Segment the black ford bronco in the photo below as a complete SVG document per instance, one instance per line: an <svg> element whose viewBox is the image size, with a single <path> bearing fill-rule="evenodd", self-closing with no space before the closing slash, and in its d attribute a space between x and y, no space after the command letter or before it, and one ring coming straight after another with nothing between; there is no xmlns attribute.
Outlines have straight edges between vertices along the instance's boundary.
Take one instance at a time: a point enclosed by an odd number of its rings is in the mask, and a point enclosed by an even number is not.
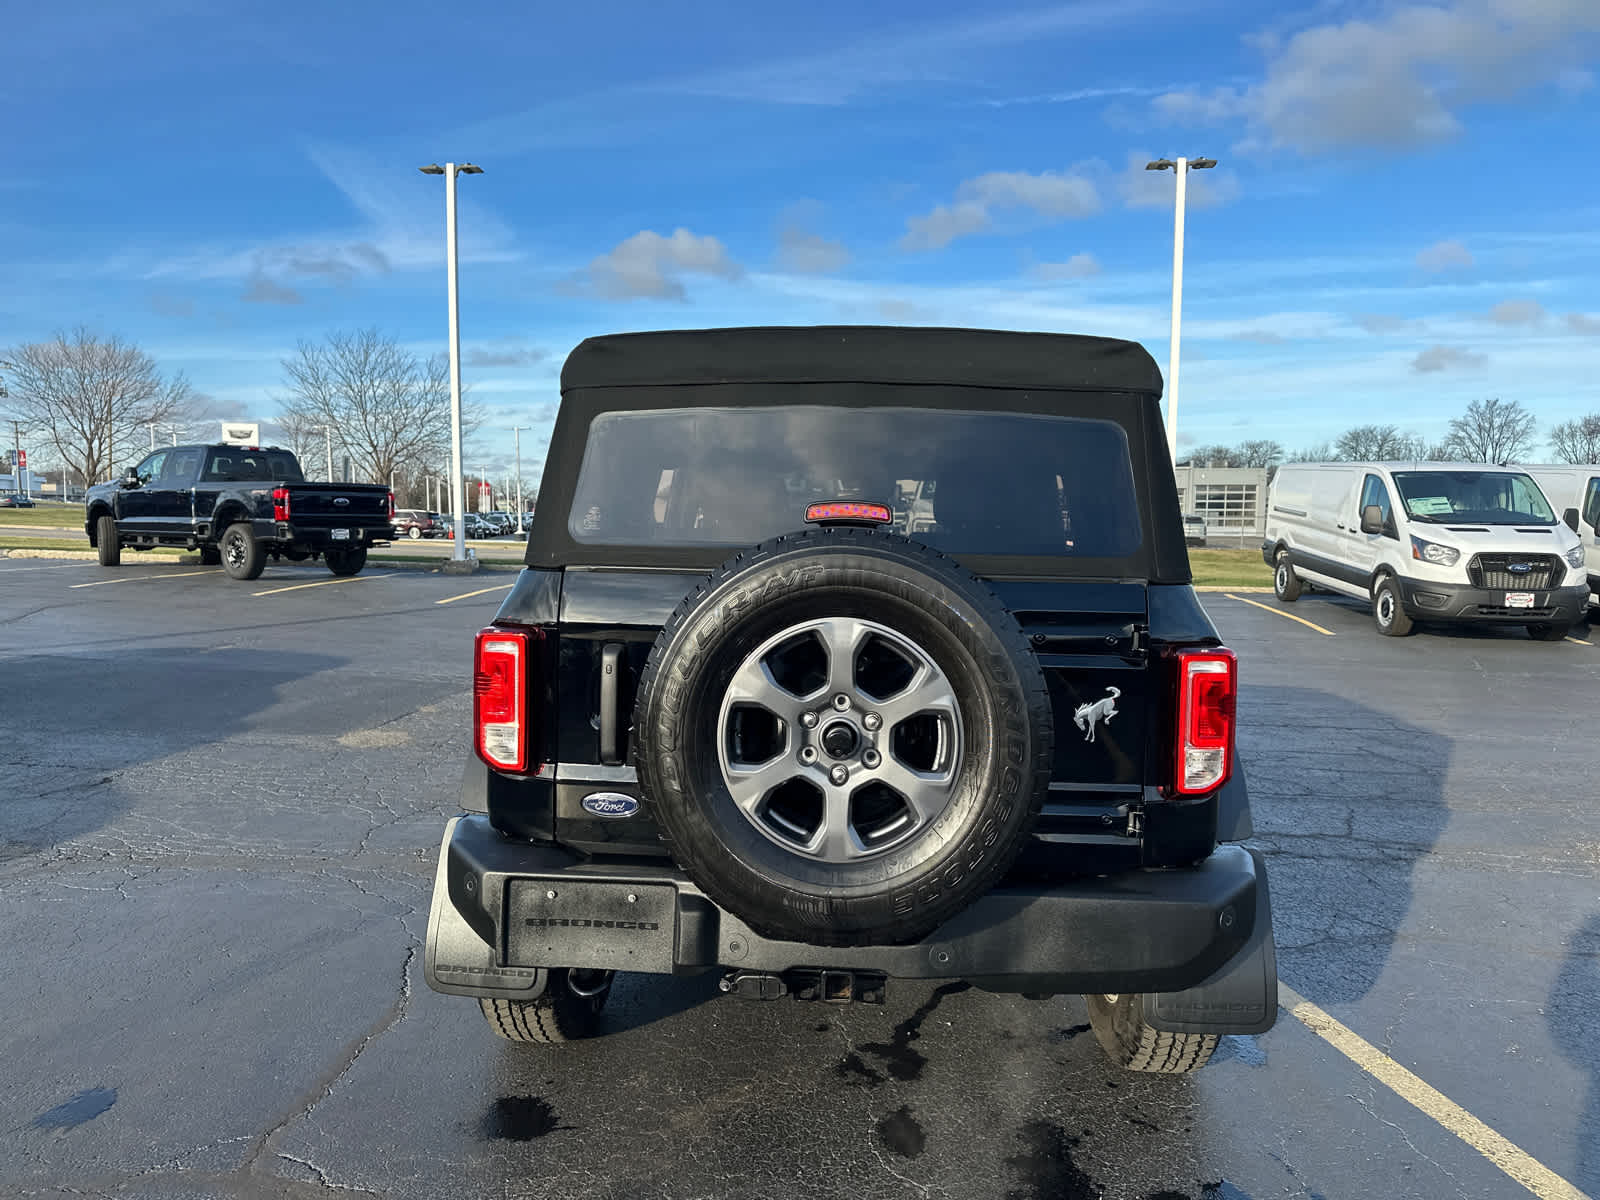
<svg viewBox="0 0 1600 1200"><path fill-rule="evenodd" d="M1134 1070L1183 1072L1205 1064L1220 1034L1264 1032L1275 1021L1277 984L1266 870L1245 840L1252 824L1234 744L1236 665L1192 591L1183 524L1159 414L1160 374L1142 346L1103 338L964 330L832 327L649 333L588 339L571 354L523 572L490 627L477 634L473 688L476 754L439 854L424 969L434 990L476 998L495 1033L518 1042L560 1042L604 1032L602 1009L616 972L719 973L722 992L742 997L881 1002L890 979L961 979L995 992L1085 995L1095 1035L1115 1061Z"/></svg>

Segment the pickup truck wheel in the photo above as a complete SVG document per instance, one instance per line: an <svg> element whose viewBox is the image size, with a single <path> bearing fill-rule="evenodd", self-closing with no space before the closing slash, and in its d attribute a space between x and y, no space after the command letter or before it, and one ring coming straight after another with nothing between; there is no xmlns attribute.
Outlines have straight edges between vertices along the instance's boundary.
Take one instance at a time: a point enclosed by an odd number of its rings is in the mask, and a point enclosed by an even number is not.
<svg viewBox="0 0 1600 1200"><path fill-rule="evenodd" d="M939 552L877 529L830 528L777 537L731 559L679 605L656 640L640 680L633 725L641 791L679 864L712 899L767 936L826 945L884 944L919 939L990 889L1019 854L1048 788L1054 727L1042 671L1014 617L983 583Z"/></svg>
<svg viewBox="0 0 1600 1200"><path fill-rule="evenodd" d="M96 536L97 554L99 565L106 566L120 566L121 550L115 519L107 514L98 518L96 524Z"/></svg>
<svg viewBox="0 0 1600 1200"><path fill-rule="evenodd" d="M221 564L226 574L236 580L247 581L257 579L264 569L266 557L264 549L248 524L240 522L229 526L224 532L218 547L221 557Z"/></svg>
<svg viewBox="0 0 1600 1200"><path fill-rule="evenodd" d="M1373 615L1379 632L1385 636L1402 637L1410 635L1415 627L1412 619L1405 613L1401 599L1399 586L1392 576L1384 575L1379 580L1373 592Z"/></svg>
<svg viewBox="0 0 1600 1200"><path fill-rule="evenodd" d="M328 569L336 576L354 576L363 569L367 560L367 550L364 545L341 550L328 550L323 553Z"/></svg>
<svg viewBox="0 0 1600 1200"><path fill-rule="evenodd" d="M1571 626L1564 624L1536 623L1526 626L1529 636L1535 640L1551 642L1563 641L1569 634Z"/></svg>
<svg viewBox="0 0 1600 1200"><path fill-rule="evenodd" d="M1218 1042L1218 1035L1171 1033L1158 1030L1145 1022L1143 995L1125 992L1119 995L1090 995L1085 997L1091 1027L1097 1040L1114 1063L1128 1070L1153 1073L1188 1073L1198 1070L1208 1062Z"/></svg>
<svg viewBox="0 0 1600 1200"><path fill-rule="evenodd" d="M222 560L219 548L212 546L200 546L199 551L199 561L202 566L215 566L220 565Z"/></svg>
<svg viewBox="0 0 1600 1200"><path fill-rule="evenodd" d="M601 1013L609 994L613 977L611 972L579 971L560 968L551 970L545 995L533 1000L480 998L480 1008L494 1033L509 1041L540 1044L560 1044L594 1037L599 1031Z"/></svg>
<svg viewBox="0 0 1600 1200"><path fill-rule="evenodd" d="M1294 602L1300 597L1302 590L1302 583L1294 571L1287 550L1280 550L1275 558L1274 589L1276 598L1283 602Z"/></svg>

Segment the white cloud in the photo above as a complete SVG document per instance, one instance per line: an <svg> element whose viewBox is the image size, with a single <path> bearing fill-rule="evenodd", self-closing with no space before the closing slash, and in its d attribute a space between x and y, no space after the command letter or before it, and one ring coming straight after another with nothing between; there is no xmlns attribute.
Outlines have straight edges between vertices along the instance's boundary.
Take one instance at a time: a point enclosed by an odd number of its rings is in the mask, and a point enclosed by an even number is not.
<svg viewBox="0 0 1600 1200"><path fill-rule="evenodd" d="M851 257L849 251L841 242L828 239L806 228L796 220L790 220L779 229L777 261L781 269L806 274L828 274L839 270L849 263Z"/></svg>
<svg viewBox="0 0 1600 1200"><path fill-rule="evenodd" d="M1419 373L1428 373L1463 368L1480 368L1488 362L1486 356L1454 347L1435 345L1419 353L1412 361L1412 369Z"/></svg>
<svg viewBox="0 0 1600 1200"><path fill-rule="evenodd" d="M1371 334L1380 335L1420 331L1423 325L1420 321L1387 314L1357 314L1351 318L1357 326Z"/></svg>
<svg viewBox="0 0 1600 1200"><path fill-rule="evenodd" d="M687 294L680 276L686 274L702 274L730 280L740 278L743 269L731 259L722 241L710 235L697 235L681 226L668 237L647 229L626 239L608 253L597 257L569 285L573 290L607 299L650 298L684 300Z"/></svg>
<svg viewBox="0 0 1600 1200"><path fill-rule="evenodd" d="M1087 217L1100 210L1099 190L1081 167L1065 173L990 172L962 182L952 205L940 205L924 216L908 218L907 231L900 243L905 250L941 249L956 238L990 229L994 210L1024 208L1052 220Z"/></svg>
<svg viewBox="0 0 1600 1200"><path fill-rule="evenodd" d="M1124 203L1130 208L1171 208L1175 202L1175 179L1173 170L1148 170L1145 165L1157 159L1156 155L1136 151L1129 153L1118 184ZM1238 197L1239 187L1237 177L1225 167L1187 171L1185 208L1208 208L1231 202Z"/></svg>
<svg viewBox="0 0 1600 1200"><path fill-rule="evenodd" d="M257 274L241 297L244 302L285 305L297 305L303 303L303 296L295 289L281 285L264 275Z"/></svg>
<svg viewBox="0 0 1600 1200"><path fill-rule="evenodd" d="M1262 345L1280 345L1285 343L1287 339L1279 333L1265 329L1254 328L1244 330L1232 335L1231 340L1246 342Z"/></svg>
<svg viewBox="0 0 1600 1200"><path fill-rule="evenodd" d="M1592 36L1600 32L1600 7L1591 0L1448 0L1435 4L1408 4L1371 18L1314 26L1284 39L1271 36L1255 39L1268 58L1262 81L1249 87L1167 93L1155 102L1156 113L1171 120L1218 124L1243 118L1258 143L1310 153L1359 146L1407 148L1449 139L1461 130L1459 111L1470 103L1507 98L1538 84L1559 83L1566 88L1581 84L1581 61Z"/></svg>
<svg viewBox="0 0 1600 1200"><path fill-rule="evenodd" d="M1546 315L1545 309L1536 301L1529 299L1512 299L1497 304L1490 309L1487 316L1492 323L1503 325L1527 325L1542 322Z"/></svg>
<svg viewBox="0 0 1600 1200"><path fill-rule="evenodd" d="M1416 255L1416 265L1425 271L1440 272L1456 268L1471 268L1474 264L1474 258L1465 245L1459 240L1443 240L1426 247Z"/></svg>
<svg viewBox="0 0 1600 1200"><path fill-rule="evenodd" d="M546 358L545 352L518 339L503 339L470 347L463 351L462 362L464 366L476 368L492 368L525 367L539 363Z"/></svg>
<svg viewBox="0 0 1600 1200"><path fill-rule="evenodd" d="M1103 268L1093 254L1083 252L1072 256L1064 262L1039 262L1029 268L1029 276L1043 281L1057 281L1084 278L1099 274Z"/></svg>
<svg viewBox="0 0 1600 1200"><path fill-rule="evenodd" d="M1574 333L1582 335L1600 336L1600 317L1591 316L1583 313L1573 312L1568 314L1566 319L1569 330Z"/></svg>

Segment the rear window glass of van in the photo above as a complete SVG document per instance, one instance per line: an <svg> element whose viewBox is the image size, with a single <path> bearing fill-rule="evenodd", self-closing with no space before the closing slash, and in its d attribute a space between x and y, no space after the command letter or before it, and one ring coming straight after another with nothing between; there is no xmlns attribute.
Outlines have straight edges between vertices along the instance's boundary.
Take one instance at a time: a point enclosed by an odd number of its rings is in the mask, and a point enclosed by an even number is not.
<svg viewBox="0 0 1600 1200"><path fill-rule="evenodd" d="M1424 471L1420 472L1396 472L1393 477L1410 519L1436 523L1461 522L1510 525L1555 524L1555 515L1534 481L1524 473L1496 471Z"/></svg>
<svg viewBox="0 0 1600 1200"><path fill-rule="evenodd" d="M804 527L807 505L817 501L856 500L886 504L893 511L892 529L951 553L1010 556L1124 557L1140 549L1142 533L1127 437L1120 425L1106 420L1008 413L797 405L754 408L696 408L607 413L592 422L569 520L570 535L579 543L642 546L742 546Z"/></svg>

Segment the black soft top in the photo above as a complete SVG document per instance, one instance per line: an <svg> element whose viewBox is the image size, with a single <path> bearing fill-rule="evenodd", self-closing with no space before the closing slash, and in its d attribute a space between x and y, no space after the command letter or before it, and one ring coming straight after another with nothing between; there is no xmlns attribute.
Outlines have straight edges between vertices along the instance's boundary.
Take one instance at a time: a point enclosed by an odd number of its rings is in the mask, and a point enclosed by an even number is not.
<svg viewBox="0 0 1600 1200"><path fill-rule="evenodd" d="M561 374L561 392L592 388L740 383L811 383L844 382L969 386L990 388L1161 393L1163 380L1153 359L1139 343L1084 335L963 329L868 326L822 326L814 327L756 327L619 334L588 338L569 355Z"/></svg>

